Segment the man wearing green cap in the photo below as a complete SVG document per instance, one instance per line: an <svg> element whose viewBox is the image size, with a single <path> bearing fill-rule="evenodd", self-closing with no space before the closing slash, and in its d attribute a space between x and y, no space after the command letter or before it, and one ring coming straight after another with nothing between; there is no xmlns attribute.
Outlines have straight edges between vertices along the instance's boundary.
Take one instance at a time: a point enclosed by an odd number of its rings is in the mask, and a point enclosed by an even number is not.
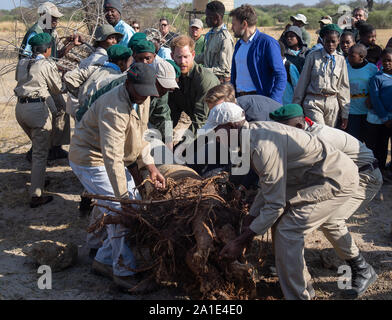
<svg viewBox="0 0 392 320"><path fill-rule="evenodd" d="M141 32L137 32L131 37L130 41L129 41L127 46L133 50L134 52L134 45L136 45L139 41L143 40L147 40L147 38L146 34Z"/></svg>
<svg viewBox="0 0 392 320"><path fill-rule="evenodd" d="M154 61L156 57L155 48L155 46L152 42L147 40L141 39L134 45L133 46L134 56L135 62L145 63L148 64L152 64Z"/></svg>
<svg viewBox="0 0 392 320"><path fill-rule="evenodd" d="M30 191L31 199L30 206L33 208L47 203L54 199L52 196L44 196L43 191L45 179L46 162L52 141L52 118L57 117L57 110L50 109L47 100L51 95L62 93L65 89L62 84L61 77L55 64L52 60L48 59L51 54L51 47L52 37L47 33L39 33L32 37L29 41L32 48L32 57L29 59L22 59L18 62L16 73L17 85L14 91L18 99L15 111L17 120L19 124L32 141L32 155L31 186Z"/></svg>
<svg viewBox="0 0 392 320"><path fill-rule="evenodd" d="M165 180L156 167L150 153L149 143L143 137L147 127L149 112L150 96L158 95L155 84L156 74L151 66L135 62L128 71L125 83L116 87L99 97L92 105L75 128L75 132L70 147L69 158L70 166L85 188L90 193L129 199L137 199L141 198L135 186L134 179L126 167L138 170L146 169L157 187L165 187ZM127 289L133 288L137 283L134 273L130 269L137 269L136 262L132 253L125 240L125 235L130 231L122 225L111 225L106 226L108 236L96 255L92 267L95 272L110 278L118 285ZM120 209L119 204L107 201L97 201L115 208ZM117 215L104 209L100 212L112 215ZM135 290L143 290L144 283Z"/></svg>
<svg viewBox="0 0 392 320"><path fill-rule="evenodd" d="M297 104L292 104L283 106L270 114L270 118L278 122L310 132L313 135L317 136L345 154L357 165L359 174L359 186L350 199L341 206L341 215L336 215L330 220L326 226L322 226L321 229L333 245L338 255L342 260L346 260L353 270L352 289L349 293L355 298L363 294L370 284L377 280L377 275L371 266L367 264L349 233L346 226L345 221L358 210L364 209L379 191L382 184L382 175L378 167L378 163L371 150L358 140L344 131L327 126L315 123L308 118L304 116L302 107Z"/></svg>
<svg viewBox="0 0 392 320"><path fill-rule="evenodd" d="M109 60L101 65L92 65L87 68L77 68L66 73L64 77L65 84L70 92L74 95L78 97L80 108L75 111L76 119L80 120L86 109L83 107L87 99L97 91L114 80L122 76L125 71L129 68L133 61L131 49L118 44L108 47L107 51Z"/></svg>
<svg viewBox="0 0 392 320"><path fill-rule="evenodd" d="M300 105L304 108L304 112L310 119L319 123L334 127L339 126L343 129L347 128L350 102L350 88L347 65L344 56L336 50L339 44L340 35L342 30L335 24L328 24L320 32L320 36L323 41L323 49L311 52L306 58L305 63L296 87L294 91L293 102Z"/></svg>

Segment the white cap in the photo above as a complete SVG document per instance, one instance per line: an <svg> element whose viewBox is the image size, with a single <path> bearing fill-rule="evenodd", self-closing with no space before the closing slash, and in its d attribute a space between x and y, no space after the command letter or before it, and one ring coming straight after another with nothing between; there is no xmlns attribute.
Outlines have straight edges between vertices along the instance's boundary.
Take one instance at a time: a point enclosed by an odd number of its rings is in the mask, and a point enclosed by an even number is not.
<svg viewBox="0 0 392 320"><path fill-rule="evenodd" d="M45 2L38 7L38 13L39 15L43 14L48 13L52 16L58 18L62 17L63 15L58 9L56 5L50 2Z"/></svg>
<svg viewBox="0 0 392 320"><path fill-rule="evenodd" d="M196 27L200 29L204 28L203 27L203 23L200 19L194 18L196 19L191 20L190 27Z"/></svg>
<svg viewBox="0 0 392 320"><path fill-rule="evenodd" d="M292 16L290 18L292 21L293 19L298 21L302 21L305 25L308 24L307 21L307 19L305 15L301 14L296 14L298 15Z"/></svg>
<svg viewBox="0 0 392 320"><path fill-rule="evenodd" d="M206 134L214 129L220 125L229 123L233 123L245 120L245 113L243 109L239 106L233 103L229 102L224 102L217 105L211 109L209 113L208 118L205 124L201 129L206 131Z"/></svg>
<svg viewBox="0 0 392 320"><path fill-rule="evenodd" d="M176 79L176 75L174 67L168 62L164 60L157 63L156 70L156 76L158 81L161 86L167 89L170 89L179 88L179 87L175 79Z"/></svg>

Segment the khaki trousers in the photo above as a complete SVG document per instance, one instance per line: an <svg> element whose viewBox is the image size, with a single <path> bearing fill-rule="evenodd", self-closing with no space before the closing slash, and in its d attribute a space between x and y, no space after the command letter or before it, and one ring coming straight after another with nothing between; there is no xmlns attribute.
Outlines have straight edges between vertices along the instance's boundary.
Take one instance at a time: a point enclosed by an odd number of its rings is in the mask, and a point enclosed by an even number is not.
<svg viewBox="0 0 392 320"><path fill-rule="evenodd" d="M32 141L32 157L31 180L31 187L30 192L31 196L41 197L44 186L46 165L48 153L50 147L52 130L52 115L46 103L42 102L38 102L36 103L24 103L26 104L17 103L15 111L17 121L22 128Z"/></svg>
<svg viewBox="0 0 392 320"><path fill-rule="evenodd" d="M338 119L339 113L339 104L336 96L331 96L325 97L317 96L309 94L306 97L303 104L304 114L312 120L320 124L324 124L332 127L336 127Z"/></svg>
<svg viewBox="0 0 392 320"><path fill-rule="evenodd" d="M52 140L51 145L54 146L68 145L70 142L70 116L65 112L66 108L66 103L63 93L58 95L54 95L47 98L47 103L52 113L56 115L53 119L52 128L53 128L52 133Z"/></svg>
<svg viewBox="0 0 392 320"><path fill-rule="evenodd" d="M352 198L353 193L355 193L359 183L359 176L354 176L353 180L345 186L330 199L316 203L306 204L302 206L289 207L283 215L277 225L274 233L275 253L275 261L281 287L285 298L291 300L296 299L306 300L311 299L306 288L310 277L304 258L304 239L307 234L320 227L327 238L339 253L342 259L350 259L358 256L359 251L348 231L345 221L354 213L354 209L343 205Z"/></svg>

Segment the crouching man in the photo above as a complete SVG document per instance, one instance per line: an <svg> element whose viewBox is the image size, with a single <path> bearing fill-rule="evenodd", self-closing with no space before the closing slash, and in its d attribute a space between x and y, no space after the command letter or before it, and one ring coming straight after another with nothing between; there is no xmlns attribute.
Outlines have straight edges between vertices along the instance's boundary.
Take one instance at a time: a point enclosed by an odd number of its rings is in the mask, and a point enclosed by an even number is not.
<svg viewBox="0 0 392 320"><path fill-rule="evenodd" d="M324 125L318 124L305 117L301 106L297 104L289 104L281 107L270 114L270 118L278 122L310 132L311 134L319 137L334 147L347 155L357 165L359 174L359 186L356 191L348 201L341 208L342 212L346 212L346 216L342 216L340 220L335 221L336 225L335 227L339 230L348 218L357 211L365 208L380 190L383 181L381 172L378 167L378 163L372 151L354 137L344 131ZM352 270L353 278L352 285L354 290L349 292L353 298L359 297L365 292L369 285L373 283L377 277L373 268L364 259L362 255L351 256L351 254L345 250L341 250L340 246L336 246L335 248L338 255L341 259L346 260ZM328 238L328 231L324 232L324 227L320 228Z"/></svg>
<svg viewBox="0 0 392 320"><path fill-rule="evenodd" d="M259 177L260 189L243 224L243 230L241 235L227 244L220 253L222 257L236 259L255 235L262 235L276 223L275 238L275 261L281 287L286 299L310 299L310 293L307 288L310 278L304 258L304 237L317 228L322 227L329 241L333 243L335 248L339 248L351 258L358 256L359 252L343 220L348 212L340 210L358 188L359 179L357 167L349 157L322 140L302 130L272 122L247 122L236 106L230 105L230 109L221 109L221 115L211 114L203 129L216 131L223 129L228 135L231 129L237 129L236 134L230 137L238 139L243 132L250 129L248 143L251 165ZM246 146L242 142L241 150Z"/></svg>
<svg viewBox="0 0 392 320"><path fill-rule="evenodd" d="M155 166L149 151L149 144L143 139L143 135L147 128L149 113L150 96L158 96L155 84L156 76L154 69L148 65L140 63L134 63L127 73L127 79L125 83L114 88L97 99L84 115L81 121L77 123L71 144L69 158L71 168L89 193L125 198L140 199L140 195L135 188L134 179L126 167L146 167L156 187L165 187L165 180ZM108 237L97 252L92 267L93 271L113 279L116 284L126 289L132 289L137 282L136 275L128 269L136 267L136 263L132 252L125 242L125 236L128 230L123 225L106 225ZM119 205L111 202L105 202L110 206L119 209ZM138 290L144 290L140 286Z"/></svg>

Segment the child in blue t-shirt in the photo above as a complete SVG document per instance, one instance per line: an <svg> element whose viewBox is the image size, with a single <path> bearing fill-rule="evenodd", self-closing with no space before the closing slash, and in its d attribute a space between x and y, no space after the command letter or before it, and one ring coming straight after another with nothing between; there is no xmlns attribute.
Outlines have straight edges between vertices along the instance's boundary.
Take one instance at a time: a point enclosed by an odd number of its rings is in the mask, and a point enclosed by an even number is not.
<svg viewBox="0 0 392 320"><path fill-rule="evenodd" d="M382 51L381 57L383 69L370 79L369 89L372 106L367 115L368 128L365 141L368 147L373 150L374 155L378 159L380 168L385 175L385 167L388 150L388 141L391 136L392 130L392 48L387 48Z"/></svg>
<svg viewBox="0 0 392 320"><path fill-rule="evenodd" d="M348 125L346 130L347 132L361 141L364 141L367 114L368 110L367 104L369 103L369 81L378 71L377 67L365 60L367 54L367 50L365 46L361 44L357 44L349 48L347 57L348 63L347 65L350 85L350 108Z"/></svg>

